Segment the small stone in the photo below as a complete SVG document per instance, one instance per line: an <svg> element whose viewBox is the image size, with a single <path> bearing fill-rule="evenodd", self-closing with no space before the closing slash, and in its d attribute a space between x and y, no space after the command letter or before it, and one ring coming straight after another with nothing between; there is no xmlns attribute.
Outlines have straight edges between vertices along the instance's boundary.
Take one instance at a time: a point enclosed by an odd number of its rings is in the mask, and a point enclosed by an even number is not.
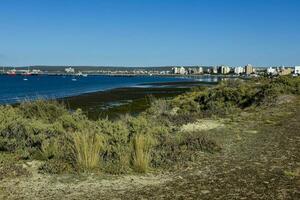
<svg viewBox="0 0 300 200"><path fill-rule="evenodd" d="M208 190L201 190L202 195L203 194L207 194L211 192Z"/></svg>

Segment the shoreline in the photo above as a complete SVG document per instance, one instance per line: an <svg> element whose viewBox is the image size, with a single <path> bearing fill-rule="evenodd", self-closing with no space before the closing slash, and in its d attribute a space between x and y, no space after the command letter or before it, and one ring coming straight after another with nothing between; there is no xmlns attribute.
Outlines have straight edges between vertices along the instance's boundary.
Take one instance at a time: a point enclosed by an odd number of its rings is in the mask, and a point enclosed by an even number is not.
<svg viewBox="0 0 300 200"><path fill-rule="evenodd" d="M169 99L186 92L195 87L210 87L218 84L219 82L210 81L212 82L197 80L186 79L186 80L163 82L140 83L136 85L128 86L106 89L107 90L90 91L76 95L45 99L46 100L54 100L64 104L69 110L74 111L78 109L81 109L89 119L96 120L100 118L105 118L114 119L122 115L127 114L136 115L144 111L149 107L151 103L149 97ZM19 106L21 102L9 103L3 105Z"/></svg>
<svg viewBox="0 0 300 200"><path fill-rule="evenodd" d="M80 109L91 119L96 120L99 118L107 118L113 119L123 114L131 114L135 115L147 109L150 105L149 99L151 96L155 98L171 98L181 94L188 91L194 87L209 87L218 84L218 82L187 81L185 82L174 82L152 83L145 83L130 87L125 87L117 88L101 91L85 93L79 95L61 98L56 99L60 102L64 103L69 109L73 110Z"/></svg>
<svg viewBox="0 0 300 200"><path fill-rule="evenodd" d="M154 81L158 81L162 83L169 81L178 82L197 81L190 78L182 78L170 79L154 80L149 79L141 80L137 79L133 80L126 79L124 83L123 82L114 84L110 86L107 85L107 80L103 88L102 83L97 80L98 86L94 87L90 86L86 86L89 88L81 89L77 90L69 87L67 90L61 90L54 92L55 88L51 87L53 91L49 93L49 90L44 92L32 85L35 82L41 80L36 76L32 76L33 80L32 82L31 80L27 81L21 80L21 76L16 79L16 87L20 88L24 87L29 88L34 87L34 90L29 90L29 94L20 92L14 95L9 92L8 95L1 96L0 101L0 105L11 105L18 104L24 101L29 101L39 99L46 99L50 100L59 99L63 99L69 97L77 96L82 95L89 93L93 93L101 91L106 91L126 87L153 87L158 82L151 82ZM87 84L86 78L81 78L77 77L72 83L66 79L58 79L58 81L65 80L67 81L61 81L68 86L71 84L75 84L76 88L78 86L77 81L77 79L83 83L81 84ZM17 76L7 79L9 80L4 79L3 81L9 81L9 84L15 84L15 81L11 81ZM57 85L57 87L65 87L61 85ZM101 75L107 79L107 76ZM45 89L45 86L42 86L42 89ZM12 87L10 91L14 91ZM94 81L93 77L91 81ZM33 91L37 89L37 92ZM142 75L138 77L143 77Z"/></svg>

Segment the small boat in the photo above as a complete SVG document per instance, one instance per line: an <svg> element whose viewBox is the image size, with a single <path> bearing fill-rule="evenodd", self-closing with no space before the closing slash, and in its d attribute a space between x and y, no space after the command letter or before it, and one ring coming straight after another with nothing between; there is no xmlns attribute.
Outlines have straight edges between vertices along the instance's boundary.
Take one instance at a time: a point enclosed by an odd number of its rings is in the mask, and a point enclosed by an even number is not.
<svg viewBox="0 0 300 200"><path fill-rule="evenodd" d="M29 79L25 78L22 80L26 81Z"/></svg>
<svg viewBox="0 0 300 200"><path fill-rule="evenodd" d="M79 71L77 74L74 75L78 76L87 77L89 75L87 74L83 74L83 73Z"/></svg>
<svg viewBox="0 0 300 200"><path fill-rule="evenodd" d="M29 66L28 69L21 74L23 76L31 76L32 74L32 72L30 72Z"/></svg>
<svg viewBox="0 0 300 200"><path fill-rule="evenodd" d="M76 78L72 78L72 81L77 81L77 79Z"/></svg>
<svg viewBox="0 0 300 200"><path fill-rule="evenodd" d="M7 71L7 74L11 76L15 76L16 74L16 70L14 69Z"/></svg>
<svg viewBox="0 0 300 200"><path fill-rule="evenodd" d="M27 71L21 74L23 76L31 76L33 74L31 72Z"/></svg>

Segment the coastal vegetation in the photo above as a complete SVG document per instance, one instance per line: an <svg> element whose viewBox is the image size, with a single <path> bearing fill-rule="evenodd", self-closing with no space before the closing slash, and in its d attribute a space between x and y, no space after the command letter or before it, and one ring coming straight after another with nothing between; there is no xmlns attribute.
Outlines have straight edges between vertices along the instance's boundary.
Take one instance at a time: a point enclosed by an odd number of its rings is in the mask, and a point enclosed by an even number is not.
<svg viewBox="0 0 300 200"><path fill-rule="evenodd" d="M151 98L151 107L136 116L122 115L113 120L102 118L91 120L79 109L75 111L68 110L65 105L56 101L49 101L39 100L32 102L24 102L17 106L0 106L0 170L8 170L3 174L16 169L8 166L32 160L38 160L42 163L39 167L39 172L48 174L79 173L86 172L116 174L145 173L150 171L171 170L177 167L191 163L198 159L199 153L216 154L221 151L223 147L221 142L208 133L210 129L214 129L219 127L217 120L233 117L240 113L277 105L283 102L291 101L295 96L300 95L300 79L291 77L280 77L272 79L262 78L247 80L227 80L214 87L206 88L194 88L184 94L168 100Z"/></svg>

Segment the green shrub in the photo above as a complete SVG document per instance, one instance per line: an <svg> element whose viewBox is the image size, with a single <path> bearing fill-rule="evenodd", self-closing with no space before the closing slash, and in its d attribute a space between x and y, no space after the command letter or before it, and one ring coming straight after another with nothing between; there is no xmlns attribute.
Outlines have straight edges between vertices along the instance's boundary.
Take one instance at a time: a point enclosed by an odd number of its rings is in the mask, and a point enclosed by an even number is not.
<svg viewBox="0 0 300 200"><path fill-rule="evenodd" d="M59 122L63 124L62 125L65 130L72 131L77 131L85 129L90 123L90 122L86 116L83 113L81 109L77 109L76 111L72 113L68 113L61 115L58 119Z"/></svg>
<svg viewBox="0 0 300 200"><path fill-rule="evenodd" d="M140 134L147 135L157 136L168 133L169 131L169 127L165 126L165 124L161 122L163 121L158 121L158 118L153 118L146 115L138 115L140 116L128 118L128 121L124 122L127 124L129 131L130 135L130 138L132 138L136 135Z"/></svg>
<svg viewBox="0 0 300 200"><path fill-rule="evenodd" d="M221 150L221 148L219 144L208 136L203 133L199 132L189 132L187 133L183 133L179 135L179 145L182 146L187 147L185 148L189 151L204 151L212 153L217 151Z"/></svg>
<svg viewBox="0 0 300 200"><path fill-rule="evenodd" d="M45 159L51 159L55 157L60 157L60 153L61 153L60 151L59 144L58 140L55 138L50 138L50 139L43 141L42 144L41 150L42 154Z"/></svg>
<svg viewBox="0 0 300 200"><path fill-rule="evenodd" d="M216 141L209 137L205 134L200 132L192 132L190 133L178 133L175 135L167 135L160 137L157 143L158 144L153 147L151 165L156 168L161 167L165 167L167 168L177 163L182 165L188 161L193 161L195 157L197 152L208 152L212 153L220 151L221 149L220 145Z"/></svg>
<svg viewBox="0 0 300 200"><path fill-rule="evenodd" d="M150 108L146 110L149 115L157 116L164 115L168 115L170 112L171 107L170 106L169 102L165 99L160 99L150 98L150 103L151 101Z"/></svg>
<svg viewBox="0 0 300 200"><path fill-rule="evenodd" d="M51 159L46 162L39 167L39 171L43 173L54 174L60 174L73 172L74 170L71 165L63 160L57 159Z"/></svg>
<svg viewBox="0 0 300 200"><path fill-rule="evenodd" d="M126 125L123 121L117 121L113 122L106 119L102 120L97 120L97 127L105 139L105 144L102 151L101 156L102 162L103 160L102 166L105 171L110 173L117 174L124 173L128 171L130 166L130 154L131 150L130 143L129 131Z"/></svg>
<svg viewBox="0 0 300 200"><path fill-rule="evenodd" d="M64 114L68 113L68 112L64 105L56 101L48 100L47 101L43 100L35 100L37 101L25 102L21 103L19 107L20 113L24 118L35 119L43 120L52 123L50 122L55 122L58 118Z"/></svg>

